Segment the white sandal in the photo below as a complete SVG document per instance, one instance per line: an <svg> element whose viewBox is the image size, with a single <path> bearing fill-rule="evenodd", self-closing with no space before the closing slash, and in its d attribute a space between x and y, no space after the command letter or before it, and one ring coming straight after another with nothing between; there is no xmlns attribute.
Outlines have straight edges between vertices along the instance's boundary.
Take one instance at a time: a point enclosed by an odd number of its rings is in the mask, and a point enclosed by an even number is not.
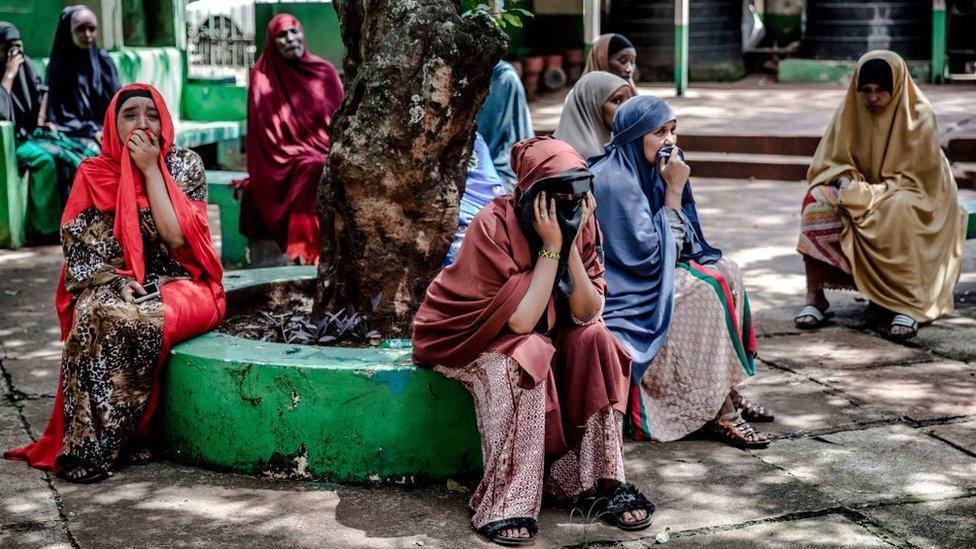
<svg viewBox="0 0 976 549"><path fill-rule="evenodd" d="M810 330L822 327L827 324L827 320L834 317L834 313L830 311L822 311L814 305L808 303L795 315L794 322L797 328L805 330ZM803 323L799 322L800 319L808 316L813 318L815 322L809 323Z"/></svg>
<svg viewBox="0 0 976 549"><path fill-rule="evenodd" d="M918 327L917 321L907 315L901 314L896 314L891 320L888 333L888 337L897 341L904 341L913 338L917 335ZM912 331L902 334L894 334L891 329L897 326L908 328Z"/></svg>

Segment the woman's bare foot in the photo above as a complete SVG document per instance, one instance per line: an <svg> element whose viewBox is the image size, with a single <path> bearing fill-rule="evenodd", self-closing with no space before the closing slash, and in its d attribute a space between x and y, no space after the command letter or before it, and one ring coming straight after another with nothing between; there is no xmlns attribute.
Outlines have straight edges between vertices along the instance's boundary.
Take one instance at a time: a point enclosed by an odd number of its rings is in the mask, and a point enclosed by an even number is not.
<svg viewBox="0 0 976 549"><path fill-rule="evenodd" d="M515 538L528 538L532 537L528 530L525 528L508 528L510 529L505 529L500 532L500 535L504 537Z"/></svg>

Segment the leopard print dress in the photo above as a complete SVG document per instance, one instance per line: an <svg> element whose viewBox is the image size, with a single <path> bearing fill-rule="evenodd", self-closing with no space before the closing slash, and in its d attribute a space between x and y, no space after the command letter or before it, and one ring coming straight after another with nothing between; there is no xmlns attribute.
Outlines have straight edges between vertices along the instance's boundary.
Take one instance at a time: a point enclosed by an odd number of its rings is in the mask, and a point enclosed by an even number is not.
<svg viewBox="0 0 976 549"><path fill-rule="evenodd" d="M135 304L123 301L120 292L128 280L115 272L124 266L122 247L113 235L114 214L90 207L60 229L66 268L65 281L67 290L75 299L75 312L72 327L65 341L62 363L62 386L64 429L63 447L57 461L63 465L80 462L111 470L131 442L132 435L145 410L153 384L153 374L163 346L163 302L158 298ZM189 274L170 254L155 225L150 211L142 208L139 213L146 269L145 282L163 284L169 281L189 278ZM191 200L207 202L207 190L202 159L192 150L173 147L165 159L174 181Z"/></svg>

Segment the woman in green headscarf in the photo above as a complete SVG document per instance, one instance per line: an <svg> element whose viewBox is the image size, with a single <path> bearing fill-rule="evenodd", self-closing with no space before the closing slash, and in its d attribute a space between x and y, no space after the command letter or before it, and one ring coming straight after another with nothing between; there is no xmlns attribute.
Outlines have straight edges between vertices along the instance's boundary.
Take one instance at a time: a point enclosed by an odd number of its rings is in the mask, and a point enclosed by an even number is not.
<svg viewBox="0 0 976 549"><path fill-rule="evenodd" d="M82 145L57 133L44 120L47 90L39 77L31 60L24 55L22 39L18 29L8 22L0 22L0 62L3 66L0 81L0 121L13 122L16 141L16 154L19 171L27 174L28 188L27 235L34 242L57 239L62 209L76 169L83 157L96 154Z"/></svg>

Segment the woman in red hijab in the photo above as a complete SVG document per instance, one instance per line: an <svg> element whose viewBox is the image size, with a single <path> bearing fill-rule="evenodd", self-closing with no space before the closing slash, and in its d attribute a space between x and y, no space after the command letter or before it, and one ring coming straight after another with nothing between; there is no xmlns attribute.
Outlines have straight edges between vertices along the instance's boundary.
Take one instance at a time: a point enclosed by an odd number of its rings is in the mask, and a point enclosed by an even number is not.
<svg viewBox="0 0 976 549"><path fill-rule="evenodd" d="M342 83L335 68L327 61L308 52L301 24L291 14L279 14L268 23L264 51L252 69L248 94L247 163L249 179L244 182L240 231L252 240L274 240L290 259L305 264L317 263L319 250L319 225L317 215L317 190L330 146L329 128L334 114L344 97Z"/></svg>
<svg viewBox="0 0 976 549"><path fill-rule="evenodd" d="M39 441L7 453L6 458L27 461L31 466L54 471L71 482L88 483L106 479L118 465L147 463L152 457L148 443L148 430L158 396L159 374L173 344L212 329L222 320L225 309L221 264L212 247L206 214L207 190L202 161L196 153L173 145L173 125L163 99L153 87L134 83L116 93L105 116L102 155L84 160L79 168L61 222L61 238L65 260L55 298L64 344L57 394L49 424Z"/></svg>
<svg viewBox="0 0 976 549"><path fill-rule="evenodd" d="M627 399L630 358L605 327L601 317L605 289L591 189L592 177L580 155L565 142L546 137L528 139L513 146L511 163L519 179L515 194L494 198L472 221L456 260L433 280L414 322L414 361L462 382L472 394L481 433L485 474L471 501L473 526L490 540L503 545L524 545L532 543L544 487L557 499L578 505L588 513L593 505L608 522L627 530L647 529L654 507L633 484L625 483L622 453L622 417Z"/></svg>

